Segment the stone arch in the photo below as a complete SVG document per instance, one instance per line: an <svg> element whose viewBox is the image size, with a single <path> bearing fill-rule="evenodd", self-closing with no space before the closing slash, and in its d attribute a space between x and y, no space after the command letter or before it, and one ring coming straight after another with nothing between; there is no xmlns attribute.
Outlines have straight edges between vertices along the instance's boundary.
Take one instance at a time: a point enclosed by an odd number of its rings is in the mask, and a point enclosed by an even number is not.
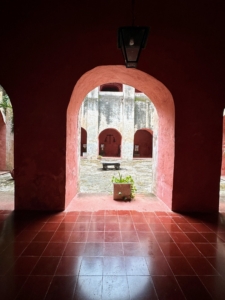
<svg viewBox="0 0 225 300"><path fill-rule="evenodd" d="M108 157L120 157L121 151L120 152L121 146L121 142L122 138L121 135L119 131L113 128L108 128L104 130L99 134L99 155L105 156Z"/></svg>
<svg viewBox="0 0 225 300"><path fill-rule="evenodd" d="M141 158L152 158L152 154L153 138L152 130L148 129L140 129L135 132L134 136L134 157L137 156ZM138 147L138 152L135 148L137 145Z"/></svg>
<svg viewBox="0 0 225 300"><path fill-rule="evenodd" d="M67 111L67 142L66 165L66 207L78 192L77 183L79 179L78 174L78 155L76 146L78 142L78 129L77 127L79 110L83 100L88 93L96 87L106 83L120 82L127 85L132 86L146 94L153 103L158 113L158 139L157 143L158 147L157 155L155 183L154 191L157 197L164 201L172 209L172 196L174 165L174 128L175 112L173 99L171 94L167 88L159 81L153 77L137 69L127 68L124 66L99 66L87 72L79 79L74 88Z"/></svg>

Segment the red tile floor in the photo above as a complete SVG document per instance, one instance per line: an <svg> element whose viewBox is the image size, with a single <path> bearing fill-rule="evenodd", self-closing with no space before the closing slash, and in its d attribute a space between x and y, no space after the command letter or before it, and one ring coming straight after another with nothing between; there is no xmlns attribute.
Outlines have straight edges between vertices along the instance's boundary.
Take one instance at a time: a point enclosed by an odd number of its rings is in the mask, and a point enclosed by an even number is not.
<svg viewBox="0 0 225 300"><path fill-rule="evenodd" d="M45 300L69 299L92 300L98 299L107 300L123 300L170 299L174 300L185 299L192 300L225 299L225 213L213 215L182 215L168 211L139 211L131 209L126 210L124 205L122 210L108 209L94 210L91 205L89 211L68 211L52 214L22 213L4 210L0 210L0 300L18 299Z"/></svg>

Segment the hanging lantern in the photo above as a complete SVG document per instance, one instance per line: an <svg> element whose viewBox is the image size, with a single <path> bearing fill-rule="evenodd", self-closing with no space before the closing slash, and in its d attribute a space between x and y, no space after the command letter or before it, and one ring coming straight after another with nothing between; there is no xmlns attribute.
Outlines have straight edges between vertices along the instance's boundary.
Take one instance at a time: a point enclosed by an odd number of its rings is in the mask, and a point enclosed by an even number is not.
<svg viewBox="0 0 225 300"><path fill-rule="evenodd" d="M121 48L125 61L126 67L129 68L136 68L140 55L142 49L145 48L147 42L147 38L149 33L149 27L142 27L130 26L128 27L120 27L118 31L118 48Z"/></svg>

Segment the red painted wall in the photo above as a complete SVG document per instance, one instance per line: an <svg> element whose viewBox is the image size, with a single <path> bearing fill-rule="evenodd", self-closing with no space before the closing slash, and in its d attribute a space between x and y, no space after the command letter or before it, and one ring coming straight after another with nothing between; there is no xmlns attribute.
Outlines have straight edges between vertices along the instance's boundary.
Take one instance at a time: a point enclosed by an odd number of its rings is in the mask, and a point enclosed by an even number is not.
<svg viewBox="0 0 225 300"><path fill-rule="evenodd" d="M138 153L142 158L146 157L152 157L152 134L146 130L137 130L134 136L134 145L138 145L139 146L139 150Z"/></svg>
<svg viewBox="0 0 225 300"><path fill-rule="evenodd" d="M0 171L6 170L6 126L3 119L2 113L0 111Z"/></svg>
<svg viewBox="0 0 225 300"><path fill-rule="evenodd" d="M121 151L120 146L121 148L121 135L117 130L113 129L106 129L101 132L99 136L99 155L107 157L120 157ZM101 145L104 145L104 149L102 152L101 149Z"/></svg>
<svg viewBox="0 0 225 300"><path fill-rule="evenodd" d="M54 3L42 0L37 3L32 1L12 2L5 1L1 5L1 17L0 21L1 37L0 60L1 58L0 81L9 94L14 108L15 128L15 209L46 210L62 210L76 194L77 189L74 183L78 180L77 161L77 139L76 132L72 125L77 124L77 116L81 102L75 99L72 105L68 107L72 92L79 79L87 72L98 66L123 65L124 61L121 53L117 48L117 30L120 25L130 25L130 11L126 9L129 1L119 1L108 9L108 1L99 0L97 6L95 1L89 1L87 10L85 3L68 1ZM171 181L161 171L158 181L161 199L171 195L170 207L175 211L186 212L197 211L206 212L217 211L219 202L219 184L221 171L223 116L225 104L224 68L225 64L224 49L224 1L195 1L154 1L143 0L136 3L136 24L151 26L147 47L141 54L138 69L152 76L164 84L173 96L175 108L175 136L171 136L171 131L167 134L175 143ZM166 121L162 128L165 133L158 145L165 157L160 167L163 172L163 163L170 155L171 147L165 143L167 128ZM151 89L149 81L139 82L137 77L133 82L134 87L142 91ZM132 83L133 72L128 72L122 83ZM166 100L158 103L158 110L166 114L164 108L168 104ZM105 80L94 80L89 85L90 90L100 84ZM66 140L67 135L73 135L73 144ZM158 88L151 91L157 99ZM118 82L117 74L113 74L113 82ZM172 111L168 111L167 116L169 121ZM66 158L66 149L72 154ZM66 165L72 166L66 172ZM86 95L80 94L84 99Z"/></svg>

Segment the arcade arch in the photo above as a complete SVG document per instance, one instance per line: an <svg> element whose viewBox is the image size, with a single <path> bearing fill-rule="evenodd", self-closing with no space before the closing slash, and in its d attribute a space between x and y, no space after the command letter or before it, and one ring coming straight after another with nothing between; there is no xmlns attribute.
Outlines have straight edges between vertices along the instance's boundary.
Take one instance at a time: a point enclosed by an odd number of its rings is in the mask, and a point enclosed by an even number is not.
<svg viewBox="0 0 225 300"><path fill-rule="evenodd" d="M163 84L151 76L137 69L128 69L123 66L101 66L93 69L84 74L78 81L73 91L67 111L67 142L66 165L66 207L78 192L78 182L79 178L78 173L78 127L77 129L79 109L86 95L97 86L101 86L105 83L121 82L142 91L146 96L150 98L156 108L158 115L158 135L157 146L158 148L156 162L156 175L154 181L154 191L157 197L164 201L171 209L172 205L172 193L173 181L174 159L174 119L175 115L173 98L171 94Z"/></svg>

